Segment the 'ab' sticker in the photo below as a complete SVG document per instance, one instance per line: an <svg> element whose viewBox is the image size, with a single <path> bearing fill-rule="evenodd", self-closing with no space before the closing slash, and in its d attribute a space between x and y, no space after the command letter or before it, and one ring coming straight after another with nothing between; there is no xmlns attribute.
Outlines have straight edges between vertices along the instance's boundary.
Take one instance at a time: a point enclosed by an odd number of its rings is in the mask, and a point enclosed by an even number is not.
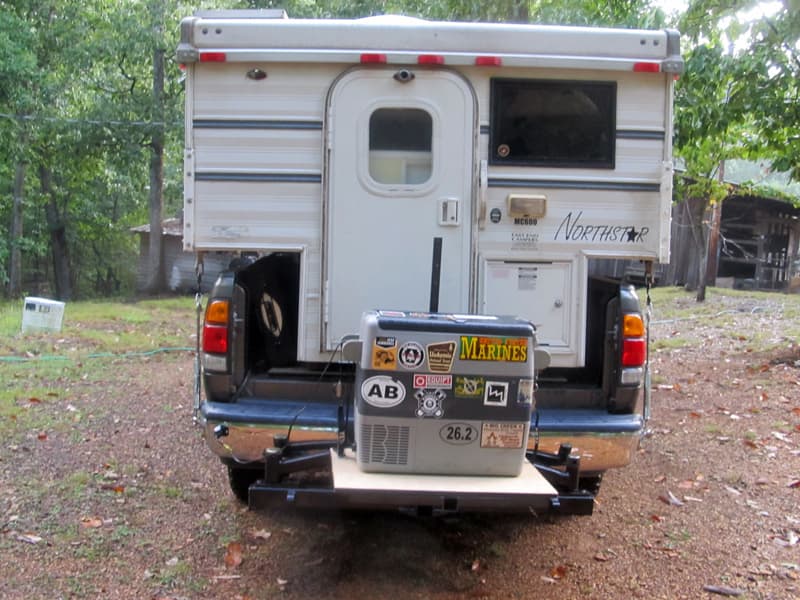
<svg viewBox="0 0 800 600"><path fill-rule="evenodd" d="M399 381L388 376L381 375L370 377L364 381L361 386L361 393L364 400L369 404L377 408L390 408L401 404L405 398L405 386Z"/></svg>
<svg viewBox="0 0 800 600"><path fill-rule="evenodd" d="M400 346L398 358L400 365L406 369L411 370L417 369L423 364L425 356L425 352L421 344L413 341L409 341Z"/></svg>

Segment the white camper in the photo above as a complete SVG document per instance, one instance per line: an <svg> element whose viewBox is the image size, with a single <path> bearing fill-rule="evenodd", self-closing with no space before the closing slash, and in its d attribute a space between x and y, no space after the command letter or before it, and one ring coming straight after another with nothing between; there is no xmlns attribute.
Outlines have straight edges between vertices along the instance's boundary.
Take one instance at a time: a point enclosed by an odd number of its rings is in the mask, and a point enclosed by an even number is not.
<svg viewBox="0 0 800 600"><path fill-rule="evenodd" d="M501 24L432 22L394 15L344 21L289 19L282 11L202 12L183 20L178 58L186 67L184 246L200 256L207 251L238 251L245 257L211 294L206 315L202 359L206 397L197 406L211 446L229 466L234 491L242 492L263 475L265 449L284 446L286 434L311 439L353 439L351 406L360 400L358 364L380 350L398 361L389 334L382 349L366 348L362 325L369 310L414 317L448 315L454 320L508 314L535 326L537 388L527 448L557 452L570 443L583 450L581 481L596 480L609 468L627 464L642 426L640 394L646 356L641 312L631 285L593 276L593 266L604 259L668 262L673 168L671 150L673 81L683 68L677 32ZM453 332L455 343L487 342L486 364L492 343L505 337ZM320 393L309 380L325 380L338 372L332 392ZM438 396L457 403L454 382ZM353 353L341 352L350 343L360 344ZM283 477L266 475L276 486Z"/></svg>

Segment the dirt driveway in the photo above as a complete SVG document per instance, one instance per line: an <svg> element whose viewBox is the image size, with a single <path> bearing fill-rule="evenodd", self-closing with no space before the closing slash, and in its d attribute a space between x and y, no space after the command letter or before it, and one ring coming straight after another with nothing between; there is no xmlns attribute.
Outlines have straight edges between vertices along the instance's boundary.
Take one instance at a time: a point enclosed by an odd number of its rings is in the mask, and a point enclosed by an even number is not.
<svg viewBox="0 0 800 600"><path fill-rule="evenodd" d="M715 298L717 317L656 322L653 327L653 419L633 466L607 475L593 517L536 518L528 515L420 519L391 514L250 513L229 494L224 472L200 440L190 418L192 358L186 353L108 362L101 381L80 381L58 395L17 399L25 418L5 418L0 456L0 597L7 598L320 598L711 598L737 595L744 598L799 598L800 586L800 354L786 334L788 322L779 295L761 299ZM773 340L779 349L760 353Z"/></svg>

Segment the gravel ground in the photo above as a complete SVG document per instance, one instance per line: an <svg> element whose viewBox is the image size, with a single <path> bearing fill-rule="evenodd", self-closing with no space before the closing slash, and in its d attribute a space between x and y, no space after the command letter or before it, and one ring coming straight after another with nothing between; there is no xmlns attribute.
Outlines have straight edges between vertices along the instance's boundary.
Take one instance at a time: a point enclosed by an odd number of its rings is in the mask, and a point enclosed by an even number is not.
<svg viewBox="0 0 800 600"><path fill-rule="evenodd" d="M780 295L759 299L713 297L707 302L721 313L713 319L657 320L653 323L653 412L649 430L631 467L607 474L592 517L474 516L440 519L413 518L392 513L300 513L288 511L248 512L229 494L224 470L207 450L190 420L192 358L187 354L170 354L108 363L99 381L84 381L42 398L18 398L22 416L2 417L5 436L0 452L0 598L218 598L234 600L265 598L665 598L800 598L800 352L789 338Z"/></svg>

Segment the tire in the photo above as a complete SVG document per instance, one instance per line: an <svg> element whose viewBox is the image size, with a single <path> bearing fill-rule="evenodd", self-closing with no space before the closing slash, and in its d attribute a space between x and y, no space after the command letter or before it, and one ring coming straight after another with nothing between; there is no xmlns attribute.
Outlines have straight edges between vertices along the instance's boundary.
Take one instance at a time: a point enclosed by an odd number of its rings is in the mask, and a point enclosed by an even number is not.
<svg viewBox="0 0 800 600"><path fill-rule="evenodd" d="M242 503L247 504L248 502L249 489L250 485L258 480L262 474L262 470L236 467L232 466L228 466L228 477L231 490L236 498Z"/></svg>

